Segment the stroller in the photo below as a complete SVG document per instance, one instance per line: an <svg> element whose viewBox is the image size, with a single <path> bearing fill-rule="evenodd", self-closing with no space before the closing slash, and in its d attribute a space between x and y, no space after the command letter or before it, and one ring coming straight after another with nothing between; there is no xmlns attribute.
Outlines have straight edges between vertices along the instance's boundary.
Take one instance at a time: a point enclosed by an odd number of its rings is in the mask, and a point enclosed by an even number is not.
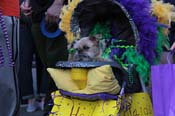
<svg viewBox="0 0 175 116"><path fill-rule="evenodd" d="M59 61L56 65L56 69L47 69L57 86L59 90L52 93L54 104L49 116L54 116L58 115L63 116L74 116L72 115L81 116L114 116L118 115L125 116L139 115L144 116L153 116L152 105L149 96L146 92L145 86L148 82L149 78L150 65L155 63L156 59L160 54L156 49L156 43L158 39L157 34L157 20L150 14L150 5L149 1L143 0L71 0L69 4L63 7L61 16L60 29L64 32L69 44L70 59L66 62ZM81 50L76 46L84 44L87 45L88 39L98 44L100 53L100 57L83 55L77 55ZM111 88L110 88L104 84L104 80L99 81L99 77L111 77L110 79L105 81L111 82ZM92 48L86 46L82 48L86 50ZM84 43L79 41L86 40ZM92 86L94 83L97 85ZM89 89L91 85L91 90ZM95 82L98 81L98 84Z"/></svg>

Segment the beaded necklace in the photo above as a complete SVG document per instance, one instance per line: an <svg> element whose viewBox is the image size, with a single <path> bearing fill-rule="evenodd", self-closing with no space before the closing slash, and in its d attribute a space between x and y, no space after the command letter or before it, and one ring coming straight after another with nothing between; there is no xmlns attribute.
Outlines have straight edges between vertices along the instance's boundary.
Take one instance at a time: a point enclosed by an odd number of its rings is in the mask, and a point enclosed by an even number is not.
<svg viewBox="0 0 175 116"><path fill-rule="evenodd" d="M12 50L10 45L9 36L7 30L7 26L6 28L4 17L3 19L3 14L1 8L0 9L0 26L2 30L3 35L6 42L6 47L8 51L9 59L9 66L14 66L14 63L12 54ZM5 60L4 59L6 58L4 58L2 46L0 46L0 66L2 66L3 65Z"/></svg>

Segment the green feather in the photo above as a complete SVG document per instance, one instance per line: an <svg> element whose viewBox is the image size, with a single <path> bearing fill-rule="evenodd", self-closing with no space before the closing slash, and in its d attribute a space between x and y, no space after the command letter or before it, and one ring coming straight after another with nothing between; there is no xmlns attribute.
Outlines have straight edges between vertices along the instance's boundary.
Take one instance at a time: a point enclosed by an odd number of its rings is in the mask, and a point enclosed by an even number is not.
<svg viewBox="0 0 175 116"><path fill-rule="evenodd" d="M95 35L99 34L103 36L102 37L101 39L111 39L112 35L110 33L110 29L108 25L108 23L103 24L97 23L94 27L93 29L90 33L90 35Z"/></svg>
<svg viewBox="0 0 175 116"><path fill-rule="evenodd" d="M149 79L148 76L149 78L150 69L150 65L143 56L137 53L135 49L129 48L129 50L128 48L124 54L123 54L121 59L127 58L128 65L129 64L135 64L136 66L136 70L139 74L139 75L143 80L146 84L147 83Z"/></svg>
<svg viewBox="0 0 175 116"><path fill-rule="evenodd" d="M157 37L158 37L157 41L156 50L157 56L155 60L156 65L157 64L160 62L160 58L162 54L163 50L163 47L167 49L169 49L170 45L169 44L169 40L167 36L163 33L163 28L159 27L158 30L158 32Z"/></svg>

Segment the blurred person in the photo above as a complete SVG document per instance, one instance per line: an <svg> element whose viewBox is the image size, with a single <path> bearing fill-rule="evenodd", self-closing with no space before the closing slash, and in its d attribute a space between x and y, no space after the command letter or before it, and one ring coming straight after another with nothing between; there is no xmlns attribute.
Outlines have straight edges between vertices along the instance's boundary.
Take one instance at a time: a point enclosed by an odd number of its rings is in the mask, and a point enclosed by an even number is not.
<svg viewBox="0 0 175 116"><path fill-rule="evenodd" d="M41 33L40 24L42 19L45 19L46 22L48 27L52 29L51 30L56 27L57 29L58 24L57 24L61 10L62 6L67 2L64 0L25 0L21 5L21 11L27 16L31 17L32 19L32 32L34 39L35 44L37 49L37 51L42 62L46 68L49 67L55 67L57 61L63 61L67 60L68 56L67 45L67 41L63 34L53 39L50 39L45 36ZM57 89L52 79L50 78L49 77L48 96L50 96L50 95L51 92L57 90ZM50 98L50 97L46 97L49 99L46 99L46 105Z"/></svg>
<svg viewBox="0 0 175 116"><path fill-rule="evenodd" d="M34 39L39 55L40 56L43 63L48 67L54 67L56 62L60 60L67 60L67 46L66 48L67 42L63 34L56 38L52 39L50 39L45 36L41 33L40 24L42 19L45 18L46 23L48 24L50 28L55 28L56 25L57 27L57 22L58 22L61 9L64 3L64 0L25 0L21 5L21 11L27 16L31 16L32 20L32 33L34 37Z"/></svg>
<svg viewBox="0 0 175 116"><path fill-rule="evenodd" d="M168 51L175 49L175 22L171 21L171 25L169 29L169 35L168 33L169 38L169 42L170 48L169 49L165 48L164 47L163 51L160 61L161 64L167 64L168 63L167 58L169 59L169 62L174 63L175 61L175 55L169 53L171 52ZM166 3L170 3L175 6L175 1L173 0L162 0Z"/></svg>
<svg viewBox="0 0 175 116"><path fill-rule="evenodd" d="M19 52L21 57L20 60L20 65L18 77L19 79L19 84L22 100L27 100L28 102L27 108L26 111L29 112L33 112L39 108L39 109L43 110L47 84L48 77L40 60L41 59L37 57L37 54L35 45L33 41L33 37L31 31L31 19L28 17L27 17L21 13L20 22L20 43ZM37 91L38 96L41 97L41 102L37 102L36 99L35 93L33 87L34 79L33 81L32 68L36 68L36 74L37 88L38 88ZM34 66L32 66L32 62L34 59ZM36 56L33 58L34 54Z"/></svg>
<svg viewBox="0 0 175 116"><path fill-rule="evenodd" d="M175 42L174 42L171 47L170 50L174 50L175 48Z"/></svg>
<svg viewBox="0 0 175 116"><path fill-rule="evenodd" d="M169 35L171 48L169 49L171 50L175 49L175 22L171 22L170 34ZM174 4L175 6L175 3Z"/></svg>
<svg viewBox="0 0 175 116"><path fill-rule="evenodd" d="M171 23L170 34L169 32L170 44L171 48L169 49L171 50L175 49L175 22L172 21ZM175 0L162 0L166 3L170 3L175 6Z"/></svg>
<svg viewBox="0 0 175 116"><path fill-rule="evenodd" d="M18 33L19 27L19 1L17 0L1 0L0 3L0 81L0 93L1 91L0 100L0 116L16 116L18 115L19 107L19 97L18 86L17 75L19 67L19 56L18 52L19 46L19 35L18 37L19 31Z"/></svg>

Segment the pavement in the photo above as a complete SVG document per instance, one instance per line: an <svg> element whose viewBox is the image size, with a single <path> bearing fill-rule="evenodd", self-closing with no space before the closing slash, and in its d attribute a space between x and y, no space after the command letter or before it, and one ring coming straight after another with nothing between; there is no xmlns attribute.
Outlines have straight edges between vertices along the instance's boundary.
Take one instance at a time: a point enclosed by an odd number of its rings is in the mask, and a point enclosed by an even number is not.
<svg viewBox="0 0 175 116"><path fill-rule="evenodd" d="M20 116L42 116L43 114L44 113L40 110L30 113L26 112L26 106L28 105L21 105L20 110ZM33 79L33 87L35 95L37 91L37 87L36 83L37 85L36 78L36 69L34 68L32 69Z"/></svg>
<svg viewBox="0 0 175 116"><path fill-rule="evenodd" d="M42 116L43 114L43 112L39 110L31 113L26 112L26 107L22 106L20 109L20 116Z"/></svg>

